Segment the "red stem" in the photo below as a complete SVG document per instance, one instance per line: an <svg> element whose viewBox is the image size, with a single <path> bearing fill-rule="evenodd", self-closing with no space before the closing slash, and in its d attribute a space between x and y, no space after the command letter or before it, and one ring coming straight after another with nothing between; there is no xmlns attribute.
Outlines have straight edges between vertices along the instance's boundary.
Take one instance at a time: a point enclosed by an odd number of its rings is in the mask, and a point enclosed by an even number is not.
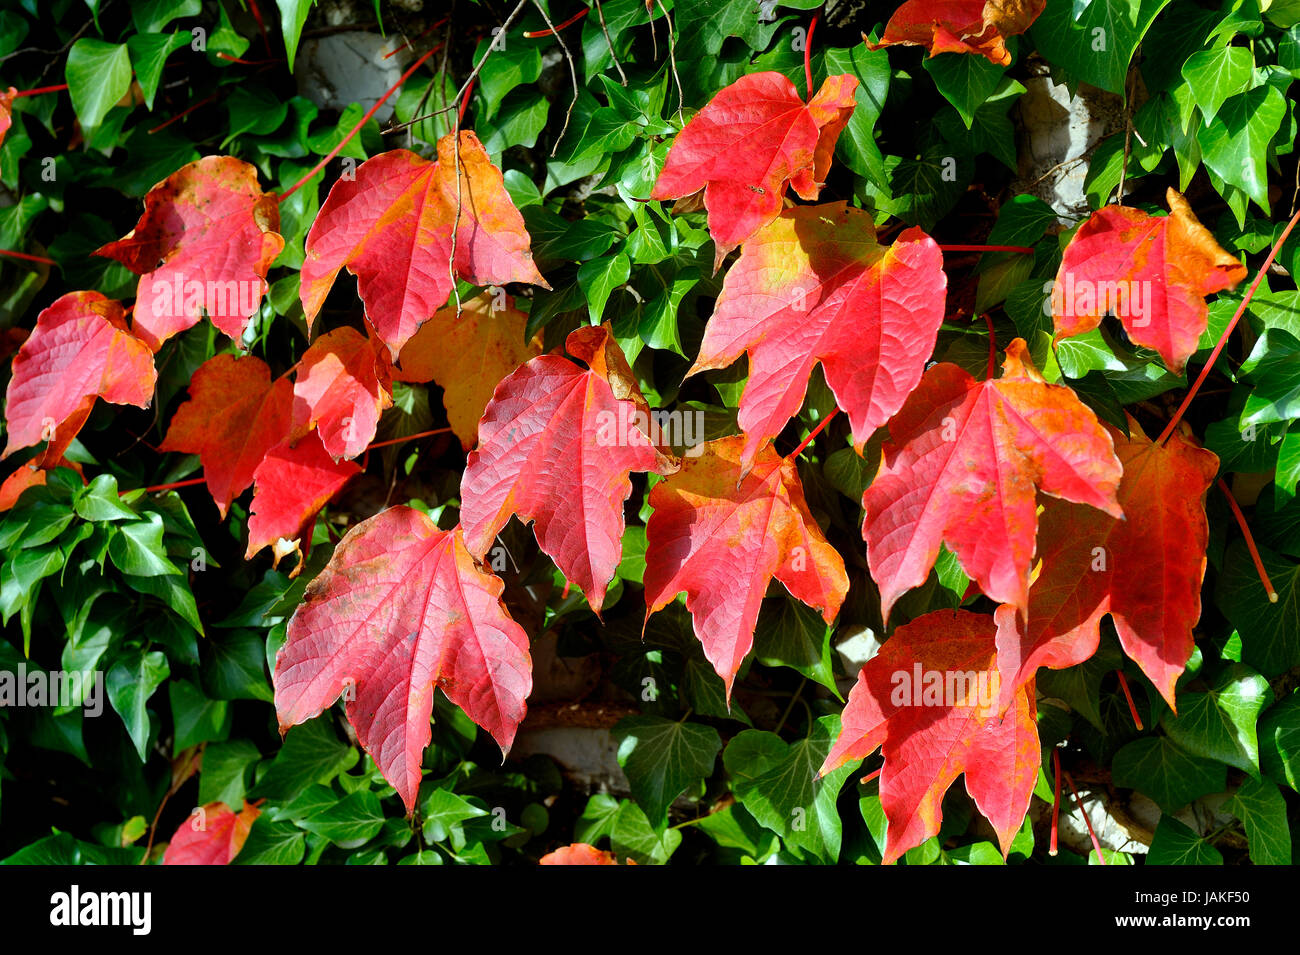
<svg viewBox="0 0 1300 955"><path fill-rule="evenodd" d="M180 120L185 116L203 106L218 99L215 93L199 101L155 127L149 130L147 134L153 134Z"/></svg>
<svg viewBox="0 0 1300 955"><path fill-rule="evenodd" d="M227 61L241 65L252 66L259 66L274 63L284 62L281 58L270 58L254 61L246 60L224 52L217 52L217 57Z"/></svg>
<svg viewBox="0 0 1300 955"><path fill-rule="evenodd" d="M250 10L256 22L263 40L265 49L269 58L271 55L271 49L263 17L259 8L255 0L248 0Z"/></svg>
<svg viewBox="0 0 1300 955"><path fill-rule="evenodd" d="M1144 727L1137 710L1125 675L1122 670L1117 670L1116 673L1118 677L1120 685L1127 702L1133 720L1138 731L1142 731Z"/></svg>
<svg viewBox="0 0 1300 955"><path fill-rule="evenodd" d="M804 64L806 82L807 94L810 100L814 96L811 63L811 54L813 33L818 22L819 15L814 13L805 39Z"/></svg>
<svg viewBox="0 0 1300 955"><path fill-rule="evenodd" d="M956 244L942 244L938 247L944 252L991 252L995 251L1012 252L1023 254L1034 254L1035 250L1031 247L1006 245Z"/></svg>
<svg viewBox="0 0 1300 955"><path fill-rule="evenodd" d="M859 780L860 784L865 784L876 778L881 774L883 767L863 777Z"/></svg>
<svg viewBox="0 0 1300 955"><path fill-rule="evenodd" d="M372 450L436 435L452 431L451 427L447 427L423 432L370 444L366 450L366 456ZM203 484L207 479L203 477L199 477L176 482L146 487L141 490L147 493L159 492ZM134 489L123 489L118 494L125 494Z"/></svg>
<svg viewBox="0 0 1300 955"><path fill-rule="evenodd" d="M986 312L983 317L988 329L989 339L989 354L986 379L990 381L994 379L996 374L997 358L997 345L995 331L991 317Z"/></svg>
<svg viewBox="0 0 1300 955"><path fill-rule="evenodd" d="M839 411L839 407L835 407L787 457L791 460L796 459L799 455L829 423L836 415Z"/></svg>
<svg viewBox="0 0 1300 955"><path fill-rule="evenodd" d="M288 190L277 198L280 203L284 201L321 171L352 139L374 115L393 93L439 48L435 47L419 57L372 107L343 139L319 163Z"/></svg>
<svg viewBox="0 0 1300 955"><path fill-rule="evenodd" d="M46 93L63 91L68 89L67 83L19 91L15 93L14 98L19 98L44 94Z"/></svg>
<svg viewBox="0 0 1300 955"><path fill-rule="evenodd" d="M420 39L448 22L448 17L444 17L434 23L419 34L415 39ZM405 49L410 45L410 41L406 41L388 53L384 55L383 59L388 59Z"/></svg>
<svg viewBox="0 0 1300 955"><path fill-rule="evenodd" d="M418 433L401 437L373 443L368 446L367 451L402 443L427 437L450 432L452 429L447 427Z"/></svg>
<svg viewBox="0 0 1300 955"><path fill-rule="evenodd" d="M467 87L463 98L458 109L458 117L457 121L458 125L463 124L465 111L473 92L473 88L476 78L472 77Z"/></svg>
<svg viewBox="0 0 1300 955"><path fill-rule="evenodd" d="M525 32L522 35L527 38L539 38L551 35L552 33L558 34L559 31L580 20L589 13L589 8L584 8L576 14L565 21L555 26L554 29L549 28L537 31Z"/></svg>
<svg viewBox="0 0 1300 955"><path fill-rule="evenodd" d="M40 256L4 249L0 249L0 255L14 258L29 261L52 265L56 264L53 260L46 257Z"/></svg>
<svg viewBox="0 0 1300 955"><path fill-rule="evenodd" d="M1061 793L1061 771L1058 747L1052 746L1054 773L1054 799L1050 834L1049 855L1055 857L1058 853L1058 835L1059 813Z"/></svg>
<svg viewBox="0 0 1300 955"><path fill-rule="evenodd" d="M1193 385L1187 393L1168 424L1156 440L1156 444L1163 445L1175 428L1198 391L1207 377L1215 362L1277 255L1292 231L1300 220L1300 210L1297 210L1288 223L1281 236L1274 244L1269 254L1232 318L1224 330Z"/></svg>
<svg viewBox="0 0 1300 955"><path fill-rule="evenodd" d="M1075 800L1077 806L1082 814L1094 848L1098 855L1099 861L1102 866L1107 864L1098 839L1094 831L1089 817L1084 808L1080 797L1068 772L1063 774L1066 781L1069 786Z"/></svg>
<svg viewBox="0 0 1300 955"><path fill-rule="evenodd" d="M1231 491L1221 477L1217 483L1227 500L1245 540L1247 547L1260 579L1271 603L1278 602L1278 596L1264 567L1252 535L1244 516Z"/></svg>
<svg viewBox="0 0 1300 955"><path fill-rule="evenodd" d="M159 492L191 486L194 486L205 483L206 478L201 477L181 481L147 487L140 489L147 493ZM135 489L124 489L119 491L119 495L123 495Z"/></svg>

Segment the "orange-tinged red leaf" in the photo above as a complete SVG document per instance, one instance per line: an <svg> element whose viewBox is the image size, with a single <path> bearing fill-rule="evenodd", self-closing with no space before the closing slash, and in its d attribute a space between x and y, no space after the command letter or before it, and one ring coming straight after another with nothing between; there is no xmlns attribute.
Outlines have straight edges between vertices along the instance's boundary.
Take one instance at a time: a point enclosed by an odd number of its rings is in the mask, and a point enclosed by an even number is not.
<svg viewBox="0 0 1300 955"><path fill-rule="evenodd" d="M342 327L322 336L308 349L299 362L293 387L293 431L295 439L315 427L327 452L334 458L354 458L360 455L374 438L381 412L392 404L390 379L386 361L382 360L371 340L352 328Z"/></svg>
<svg viewBox="0 0 1300 955"><path fill-rule="evenodd" d="M798 600L821 611L828 624L836 617L849 585L843 559L828 542L810 513L793 460L780 458L769 444L760 450L753 469L742 477L743 435L709 441L683 461L681 470L656 483L648 495L652 512L646 528L647 549L644 582L648 618L683 592L705 655L725 683L728 700L735 675L752 646L760 605L773 576Z"/></svg>
<svg viewBox="0 0 1300 955"><path fill-rule="evenodd" d="M289 433L293 400L292 385L286 377L272 381L269 367L258 357L220 354L201 365L190 379L189 398L175 413L159 450L198 454L203 467L205 483L224 519L232 500L253 483L255 470L271 449L285 440Z"/></svg>
<svg viewBox="0 0 1300 955"><path fill-rule="evenodd" d="M164 853L163 865L228 865L241 849L255 820L261 813L259 807L245 802L241 811L237 814L223 802L214 802L202 807L201 815L190 815L177 829Z"/></svg>
<svg viewBox="0 0 1300 955"><path fill-rule="evenodd" d="M866 45L872 50L896 44L925 46L930 55L948 52L982 55L995 64L1010 65L1011 57L1005 46L1005 37L1024 33L1045 9L1047 0L907 0L895 12L887 24L880 43Z"/></svg>
<svg viewBox="0 0 1300 955"><path fill-rule="evenodd" d="M940 831L942 798L950 785L964 772L967 792L997 832L1004 858L1028 811L1040 761L1033 680L1020 687L1006 716L998 717L998 674L995 668L995 624L992 617L956 610L934 611L896 629L878 653L863 666L843 712L841 732L820 770L822 775L866 757L881 746L884 762L879 781L881 803L888 823L883 862L889 864Z"/></svg>
<svg viewBox="0 0 1300 955"><path fill-rule="evenodd" d="M1065 250L1051 295L1056 339L1076 336L1094 329L1108 312L1118 317L1134 343L1157 350L1171 371L1181 373L1207 326L1208 308L1204 296L1236 286L1246 275L1245 265L1221 248L1210 232L1196 219L1185 199L1171 188L1166 195L1172 213L1168 216L1152 216L1138 209L1114 205L1098 210L1082 225Z"/></svg>
<svg viewBox="0 0 1300 955"><path fill-rule="evenodd" d="M1004 676L1003 701L1008 703L1016 686L1032 678L1038 666L1063 668L1087 661L1098 648L1100 618L1110 613L1124 649L1159 690L1171 708L1175 708L1175 684L1194 648L1193 628L1200 618L1200 598L1209 534L1204 495L1218 473L1218 458L1175 431L1163 446L1154 444L1130 417L1130 438L1110 428L1124 471L1117 495L1126 519L1119 520L1086 507L1048 499L1039 522L1041 569L1030 590L1027 626L1007 605L998 609L998 666Z"/></svg>
<svg viewBox="0 0 1300 955"><path fill-rule="evenodd" d="M5 478L4 482L0 486L0 511L5 511L11 509L25 490L30 487L46 485L48 473L45 468L24 464Z"/></svg>
<svg viewBox="0 0 1300 955"><path fill-rule="evenodd" d="M839 203L788 209L744 243L739 261L729 269L694 365L688 373L725 367L748 351L750 376L740 402L738 422L746 437L744 461L749 466L763 442L777 435L802 406L810 372L819 361L840 408L848 413L859 452L872 431L890 419L920 380L944 316L946 281L940 247L919 229L908 229L889 247L878 246L871 215Z"/></svg>
<svg viewBox="0 0 1300 955"><path fill-rule="evenodd" d="M606 326L577 328L565 341L569 353L589 366L585 369L559 355L537 356L499 383L479 425L477 449L470 452L461 484L461 516L468 551L481 560L512 515L535 523L534 532L540 548L552 558L565 577L582 588L593 611L600 611L608 584L621 558L624 527L623 503L631 493L630 471L668 470L672 465L647 436L646 406L627 362Z"/></svg>
<svg viewBox="0 0 1300 955"><path fill-rule="evenodd" d="M15 87L10 86L7 91L0 92L0 144L3 144L5 136L12 123L12 105L18 91Z"/></svg>
<svg viewBox="0 0 1300 955"><path fill-rule="evenodd" d="M449 269L454 224L456 276L479 286L526 282L550 288L533 263L529 237L522 218L505 189L501 171L493 165L473 131L460 132L460 188L458 196L454 142L449 134L438 142L438 160L432 163L406 150L395 150L375 156L357 168L355 178L336 181L308 233L300 294L309 329L342 267L358 278L358 290L371 323L395 360L416 329L446 303L453 287Z"/></svg>
<svg viewBox="0 0 1300 955"><path fill-rule="evenodd" d="M719 92L677 135L650 197L657 200L688 197L703 189L710 233L716 245L715 270L728 252L780 214L787 184L805 200L816 200L824 183L836 141L854 109L857 78L848 74L829 76L812 100L805 105L793 83L780 72L749 73Z"/></svg>
<svg viewBox="0 0 1300 955"><path fill-rule="evenodd" d="M593 865L619 865L618 859L610 852L604 851L585 843L576 843L555 850L543 856L539 861L540 865L556 866ZM626 865L636 865L635 861L629 858Z"/></svg>
<svg viewBox="0 0 1300 955"><path fill-rule="evenodd" d="M1119 517L1121 510L1115 496L1122 472L1110 437L1093 414L1068 387L1047 384L1031 363L1024 341L1016 338L1007 349L1003 378L979 383L956 364L933 365L889 425L891 439L884 446L880 471L863 497L868 564L879 587L885 620L898 596L924 582L944 542L988 597L1026 612L1037 525L1035 491L1089 505Z"/></svg>
<svg viewBox="0 0 1300 955"><path fill-rule="evenodd" d="M427 516L409 507L393 507L357 525L344 536L323 572L307 586L303 601L289 623L286 641L277 656L274 676L275 702L282 732L321 713L347 692L347 714L363 746L412 812L420 781L422 754L431 737L430 721L435 686L496 739L504 754L510 748L532 687L528 635L510 617L500 599L504 585L498 577L479 568L465 547L460 529L441 531Z"/></svg>
<svg viewBox="0 0 1300 955"><path fill-rule="evenodd" d="M95 250L95 254L115 259L140 276L132 324L137 335L155 351L170 337L195 325L205 312L222 332L239 342L249 316L257 309L268 287L264 277L285 244L279 233L279 207L275 196L261 191L255 166L229 156L209 156L186 165L152 188L144 198L145 210L135 228L125 237Z"/></svg>
<svg viewBox="0 0 1300 955"><path fill-rule="evenodd" d="M325 449L318 434L313 431L295 444L286 441L271 449L254 471L254 491L248 522L249 541L245 557L250 558L265 546L273 546L277 562L284 554L299 550L304 536L308 537L316 515L361 469L355 462L345 460L335 461Z"/></svg>
<svg viewBox="0 0 1300 955"><path fill-rule="evenodd" d="M152 399L156 375L151 350L127 330L121 303L92 290L65 294L38 315L35 328L14 357L6 404L8 442L3 456L43 441L61 445L55 458L62 453L88 415L97 396L111 403L147 407Z"/></svg>
<svg viewBox="0 0 1300 955"><path fill-rule="evenodd" d="M498 296L486 292L464 302L462 314L457 318L455 305L449 305L435 313L402 348L394 379L407 382L435 382L443 388L443 401L450 425L467 452L477 441L478 424L499 382L521 365L542 353L542 336L540 332L530 341L525 340L526 315L515 308L512 299L503 292Z"/></svg>

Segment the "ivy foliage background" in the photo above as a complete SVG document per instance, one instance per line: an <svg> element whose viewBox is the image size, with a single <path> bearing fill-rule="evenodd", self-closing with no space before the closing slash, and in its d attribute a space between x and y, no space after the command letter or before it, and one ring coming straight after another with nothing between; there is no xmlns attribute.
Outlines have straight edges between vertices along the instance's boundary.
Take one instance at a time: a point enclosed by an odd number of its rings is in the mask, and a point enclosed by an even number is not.
<svg viewBox="0 0 1300 955"><path fill-rule="evenodd" d="M543 752L501 760L493 742L439 694L417 811L411 820L336 711L278 736L269 675L289 617L344 530L388 504L411 503L451 528L465 455L451 435L384 448L317 521L306 568L293 579L265 555L245 562L247 494L224 523L202 487L143 492L194 476L198 458L155 451L196 367L233 344L203 322L162 347L155 404L147 411L99 404L68 454L90 483L65 468L0 517L0 666L104 672L107 701L99 718L75 708L0 708L0 856L12 862L150 862L194 806L259 800L262 811L236 863L527 863L568 842L595 843L640 863L879 863L885 826L870 760L817 781L853 672L836 645L885 633L860 541L862 491L878 465L880 433L856 456L843 418L831 422L798 462L810 509L848 565L852 589L834 629L774 585L729 710L680 603L652 617L642 642L646 475L635 475L622 562L599 622L516 522L507 529L506 604L564 677L541 680L524 727L610 730L631 794L588 793ZM1024 337L1048 380L1068 382L1105 421L1164 423L1188 386L1109 319L1095 332L1054 345L1045 299L1074 225L1030 190L1022 100L1042 75L1119 110L1108 134L1080 161L1089 208L1117 200L1159 213L1167 186L1179 188L1221 244L1256 269L1280 234L1300 192L1293 80L1300 74L1300 9L1279 0L1052 0L1004 69L979 57L866 48L896 5L788 0L609 0L556 35L545 31L583 9L569 0L527 5L485 63L464 111L523 213L548 290L511 289L548 350L585 322L609 321L652 407L702 411L708 438L733 433L745 362L684 381L720 287L704 216L646 200L676 131L720 89L746 73L775 69L802 88L809 21L818 13L810 60L814 82L843 71L859 78L857 102L823 195L873 211L882 232L917 223L943 243L1027 245L1034 253L949 254L949 309L934 356L984 376L990 319L997 342ZM345 26L389 36L400 64L443 44L394 99L394 118L369 121L324 173L280 205L285 246L242 345L282 373L308 343L297 290L306 231L344 165L401 146L427 155L451 127L454 96L513 7L499 2L328 4L242 0L24 0L0 8L0 85L28 89L67 82L67 91L19 98L0 155L0 248L49 258L53 265L0 256L0 356L12 355L40 309L72 289L131 299L137 276L89 252L132 228L148 188L197 157L224 152L256 165L266 189L284 193L357 124L369 103L328 110L311 102L304 46ZM1211 536L1197 649L1180 684L1177 719L1108 632L1089 663L1039 675L1044 772L1009 863L1085 864L1087 836L1049 857L1051 746L1089 799L1110 807L1110 863L1290 863L1300 824L1300 424L1299 237L1291 236L1187 417L1244 509L1279 600L1269 603L1223 493L1208 497ZM942 832L905 856L904 864L1001 863L990 830L960 786L944 799ZM891 627L944 606L992 610L946 553L926 585L899 601ZM398 384L378 436L393 439L446 425L439 387ZM802 413L776 443L787 453L835 407L817 372ZM339 282L317 325L362 327L361 307L351 280ZM1238 306L1244 287L1213 299L1196 372Z"/></svg>

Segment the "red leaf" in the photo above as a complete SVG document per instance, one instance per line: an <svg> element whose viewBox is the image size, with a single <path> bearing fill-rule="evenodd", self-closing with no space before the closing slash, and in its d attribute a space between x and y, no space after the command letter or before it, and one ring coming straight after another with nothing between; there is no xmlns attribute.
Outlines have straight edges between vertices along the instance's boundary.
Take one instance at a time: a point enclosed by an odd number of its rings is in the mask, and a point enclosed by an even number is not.
<svg viewBox="0 0 1300 955"><path fill-rule="evenodd" d="M272 381L270 369L260 358L219 354L196 369L189 386L189 399L177 409L159 450L199 454L207 487L224 519L232 500L253 483L255 471L268 452L288 436L292 409L292 386L286 377Z"/></svg>
<svg viewBox="0 0 1300 955"><path fill-rule="evenodd" d="M394 379L406 382L435 382L443 388L443 401L450 425L466 451L474 447L477 439L478 424L497 386L503 378L543 351L540 331L530 342L524 339L527 316L516 309L509 295L484 293L463 303L462 314L457 318L455 306L450 304L434 314L402 348L399 361L400 369L393 372Z"/></svg>
<svg viewBox="0 0 1300 955"><path fill-rule="evenodd" d="M577 843L554 850L539 859L539 864L551 866L618 865L618 859L610 852L600 850L586 843ZM636 865L635 860L628 859L626 865Z"/></svg>
<svg viewBox="0 0 1300 955"><path fill-rule="evenodd" d="M1218 473L1218 457L1175 432L1163 446L1153 444L1130 417L1130 439L1110 428L1124 470L1117 497L1126 517L1122 521L1082 506L1048 499L1040 520L1041 570L1030 591L1027 627L1008 605L998 609L998 669L1004 674L1003 701L1041 666L1061 668L1084 662L1098 649L1100 618L1110 612L1123 648L1175 709L1175 684L1194 648L1193 628L1201 615L1200 593L1209 535L1204 496Z"/></svg>
<svg viewBox="0 0 1300 955"><path fill-rule="evenodd" d="M367 316L394 359L419 326L444 305L453 288L448 266L452 256L452 233L460 209L455 239L455 270L458 277L477 285L501 285L508 282L526 282L550 288L533 263L529 237L522 218L505 189L501 171L493 165L473 131L460 132L461 187L458 201L454 149L450 134L438 142L438 162L430 162L404 149L383 153L360 165L354 179L339 179L332 188L308 234L300 291L309 330L342 267L356 276Z"/></svg>
<svg viewBox="0 0 1300 955"><path fill-rule="evenodd" d="M869 434L889 419L920 380L943 319L946 284L940 247L919 229L907 229L890 248L877 245L871 215L838 202L819 206L791 208L760 230L744 244L739 261L728 271L696 361L688 373L727 367L743 353L749 353L749 379L740 403L739 424L746 437L744 460L747 467L763 442L776 436L801 407L811 371L820 362L839 406L848 413L859 453Z"/></svg>
<svg viewBox="0 0 1300 955"><path fill-rule="evenodd" d="M1065 250L1051 295L1057 341L1094 330L1108 312L1118 317L1134 343L1157 350L1171 371L1180 374L1207 326L1208 310L1204 296L1236 286L1246 275L1246 266L1219 246L1209 231L1196 219L1185 199L1171 188L1166 195L1172 213L1168 216L1152 216L1138 209L1110 205L1094 213L1077 232Z"/></svg>
<svg viewBox="0 0 1300 955"><path fill-rule="evenodd" d="M0 144L2 144L12 121L11 117L13 100L18 92L16 88L11 86L8 90L0 93Z"/></svg>
<svg viewBox="0 0 1300 955"><path fill-rule="evenodd" d="M621 558L624 527L623 503L631 493L630 471L666 470L672 465L656 448L637 419L649 411L624 357L606 327L581 327L570 334L565 345L572 355L590 366L587 370L556 354L532 359L500 383L480 422L477 448L470 452L461 484L461 515L468 551L481 560L512 515L534 523L536 539L567 579L581 586L593 611L599 612L609 583Z"/></svg>
<svg viewBox="0 0 1300 955"><path fill-rule="evenodd" d="M879 587L885 621L897 597L924 582L937 557L941 542L949 546L965 571L991 599L1026 611L1037 524L1035 490L1121 515L1115 494L1122 474L1111 440L1094 415L1067 387L1047 384L1029 360L1024 340L1016 339L1008 346L1002 379L978 382L958 366L944 363L930 368L889 426L891 440L885 443L880 471L864 495L864 532L871 575Z"/></svg>
<svg viewBox="0 0 1300 955"><path fill-rule="evenodd" d="M412 812L421 776L421 756L431 737L430 720L435 685L507 751L526 712L525 700L531 689L531 664L527 634L510 618L500 598L504 586L498 577L478 568L464 545L460 529L441 531L421 511L394 506L354 527L344 536L323 572L308 585L303 601L289 623L286 640L277 657L273 682L281 732L318 715L348 690L347 713L360 742Z"/></svg>
<svg viewBox="0 0 1300 955"><path fill-rule="evenodd" d="M360 455L374 438L381 412L392 404L390 390L391 384L386 364L377 353L373 342L352 328L342 327L320 337L307 351L299 362L293 389L293 432L296 439L315 427L325 448L332 457L352 459Z"/></svg>
<svg viewBox="0 0 1300 955"><path fill-rule="evenodd" d="M680 471L661 480L650 490L649 503L653 510L646 528L647 548L644 581L648 617L683 593L706 656L723 680L729 700L733 680L751 645L761 603L773 576L796 598L820 610L828 624L834 619L847 592L848 581L843 562L809 512L794 463L779 457L769 444L760 449L754 468L742 476L741 453L744 436L731 436L708 442L684 460Z"/></svg>
<svg viewBox="0 0 1300 955"><path fill-rule="evenodd" d="M710 231L716 245L715 272L725 255L781 213L787 183L805 200L817 199L829 168L836 140L852 114L858 80L849 74L828 77L812 100L805 105L793 83L777 71L747 74L719 92L677 135L650 197L657 200L687 197L703 189Z"/></svg>
<svg viewBox="0 0 1300 955"><path fill-rule="evenodd" d="M254 471L254 493L248 521L249 541L245 557L250 558L267 545L272 545L277 562L285 554L299 550L304 536L309 547L311 527L318 512L355 475L361 473L361 468L353 461L334 461L323 446L318 434L310 433L295 445L286 441L271 449Z"/></svg>
<svg viewBox="0 0 1300 955"><path fill-rule="evenodd" d="M38 315L36 326L15 357L7 393L6 418L9 439L3 458L17 450L44 441L62 445L55 457L62 453L88 415L96 396L115 404L131 404L145 409L152 400L156 374L150 349L127 330L122 305L92 290L65 294Z"/></svg>
<svg viewBox="0 0 1300 955"><path fill-rule="evenodd" d="M897 629L861 671L842 715L842 730L820 770L822 775L868 756L881 746L884 762L879 781L881 802L888 824L884 863L889 864L940 831L942 797L959 775L965 773L967 791L997 832L1004 858L1028 810L1040 762L1033 680L1020 688L1006 717L998 717L998 674L995 668L994 622L991 617L958 610L931 612Z"/></svg>
<svg viewBox="0 0 1300 955"><path fill-rule="evenodd" d="M255 820L261 813L260 808L245 801L243 809L237 814L222 802L213 802L201 808L202 816L190 815L177 829L165 851L163 865L228 865L241 849Z"/></svg>
<svg viewBox="0 0 1300 955"><path fill-rule="evenodd" d="M155 351L170 337L195 325L205 312L222 332L239 342L249 316L256 311L267 289L266 274L285 244L279 233L279 211L276 196L261 192L255 166L229 156L209 156L183 166L144 196L145 210L133 232L100 248L94 254L115 259L140 276L133 320L134 332Z"/></svg>
<svg viewBox="0 0 1300 955"><path fill-rule="evenodd" d="M982 55L995 64L1010 65L1011 57L1004 44L1005 37L1024 33L1045 9L1047 0L908 0L892 15L878 44L866 43L870 50L898 44L925 46L930 55L948 52Z"/></svg>

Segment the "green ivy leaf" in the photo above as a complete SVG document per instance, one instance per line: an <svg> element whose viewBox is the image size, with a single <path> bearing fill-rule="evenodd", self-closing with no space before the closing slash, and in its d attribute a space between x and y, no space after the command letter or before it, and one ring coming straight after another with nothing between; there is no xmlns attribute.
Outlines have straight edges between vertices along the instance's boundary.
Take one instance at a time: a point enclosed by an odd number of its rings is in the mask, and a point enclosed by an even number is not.
<svg viewBox="0 0 1300 955"><path fill-rule="evenodd" d="M1183 65L1181 72L1189 86L1207 125L1214 119L1225 100L1249 87L1254 71L1254 56L1249 48L1237 46L1225 46L1217 49L1200 51L1189 57Z"/></svg>
<svg viewBox="0 0 1300 955"><path fill-rule="evenodd" d="M129 92L132 75L130 56L126 44L114 44L91 38L83 38L76 41L69 50L65 71L65 78L74 110L83 127L88 130L99 126L111 108Z"/></svg>
<svg viewBox="0 0 1300 955"><path fill-rule="evenodd" d="M1286 802L1275 783L1268 780L1247 779L1242 785L1221 807L1223 811L1232 813L1242 821L1246 830L1251 861L1258 865L1290 865L1292 861L1292 842L1288 823Z"/></svg>
<svg viewBox="0 0 1300 955"><path fill-rule="evenodd" d="M141 762L147 761L151 724L147 704L154 692L170 674L170 669L163 652L136 650L121 656L109 671L106 678L106 689L110 703L122 719Z"/></svg>
<svg viewBox="0 0 1300 955"><path fill-rule="evenodd" d="M1030 29L1030 34L1039 52L1049 61L1062 67L1074 80L1088 83L1123 96L1129 65L1135 52L1155 17L1171 0L1092 0L1084 10L1078 12L1071 0L1048 0L1046 9Z"/></svg>
<svg viewBox="0 0 1300 955"><path fill-rule="evenodd" d="M1203 838L1183 823L1168 815L1162 815L1158 824L1147 855L1147 865L1222 865L1224 860L1221 854Z"/></svg>
<svg viewBox="0 0 1300 955"><path fill-rule="evenodd" d="M641 807L651 825L658 829L664 824L670 804L691 785L711 774L721 743L717 730L700 724L673 721L652 716L635 716L622 719L612 730L618 745L618 761L629 779L633 797Z"/></svg>
<svg viewBox="0 0 1300 955"><path fill-rule="evenodd" d="M1181 693L1178 698L1180 712L1177 718L1166 712L1161 722L1169 737L1189 753L1226 763L1254 775L1259 774L1259 752L1256 734L1256 723L1260 714L1272 701L1272 691L1266 679L1249 667L1238 663L1225 669L1209 693Z"/></svg>
<svg viewBox="0 0 1300 955"><path fill-rule="evenodd" d="M1152 798L1165 812L1174 812L1201 796L1222 791L1226 782L1226 768L1224 764L1190 755L1165 736L1134 740L1118 751L1112 763L1112 779L1116 786L1137 790Z"/></svg>
<svg viewBox="0 0 1300 955"><path fill-rule="evenodd" d="M302 861L306 849L304 833L292 823L272 821L268 815L264 813L254 821L244 845L232 861L233 865L297 865Z"/></svg>
<svg viewBox="0 0 1300 955"><path fill-rule="evenodd" d="M384 823L384 814L378 797L367 789L352 793L319 812L304 818L299 824L305 829L345 849L358 848L377 835Z"/></svg>
<svg viewBox="0 0 1300 955"><path fill-rule="evenodd" d="M780 836L788 846L802 850L827 863L834 863L840 855L842 828L836 808L838 794L845 781L857 768L861 761L854 761L821 778L817 774L840 727L838 716L826 716L816 720L807 738L788 745L774 733L748 729L734 737L722 756L736 797L759 822Z"/></svg>

